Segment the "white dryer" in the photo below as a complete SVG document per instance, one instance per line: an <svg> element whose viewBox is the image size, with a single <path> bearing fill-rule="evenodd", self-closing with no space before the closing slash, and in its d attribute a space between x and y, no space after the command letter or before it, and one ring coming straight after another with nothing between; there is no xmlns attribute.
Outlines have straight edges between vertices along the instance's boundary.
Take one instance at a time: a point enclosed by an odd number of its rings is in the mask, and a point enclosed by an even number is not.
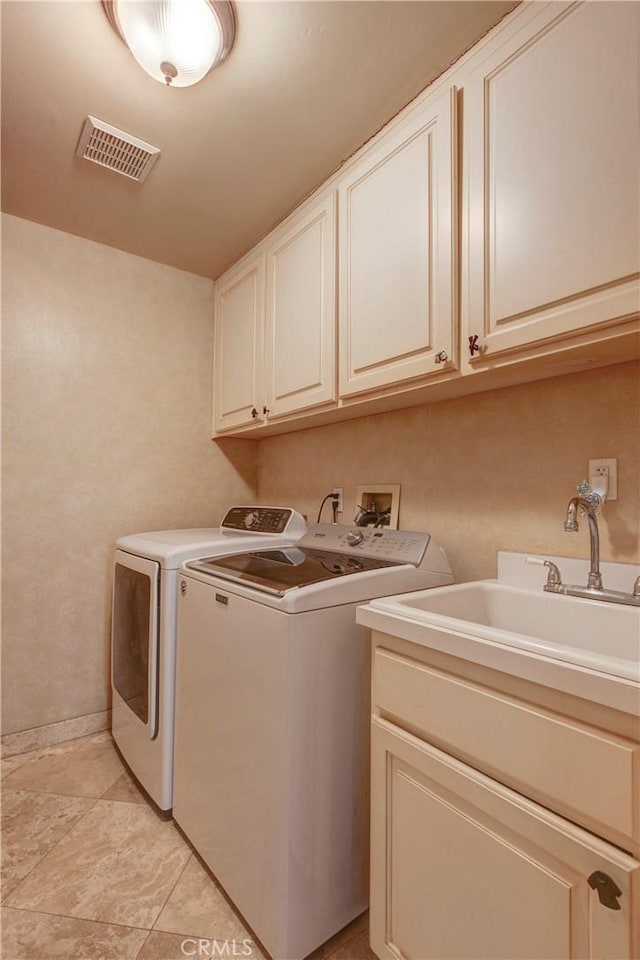
<svg viewBox="0 0 640 960"><path fill-rule="evenodd" d="M369 631L356 623L356 605L372 598L447 584L454 580L443 550L425 533L316 524L292 548L279 545L229 556L187 562L181 570L179 589L174 817L269 953L278 960L301 960L368 907L370 651Z"/></svg>
<svg viewBox="0 0 640 960"><path fill-rule="evenodd" d="M112 711L112 733L121 756L160 814L167 818L171 816L173 793L176 609L178 568L185 560L243 551L270 543L294 543L307 528L303 517L291 508L239 506L228 510L219 528L156 531L123 537L117 541L114 560L111 659Z"/></svg>

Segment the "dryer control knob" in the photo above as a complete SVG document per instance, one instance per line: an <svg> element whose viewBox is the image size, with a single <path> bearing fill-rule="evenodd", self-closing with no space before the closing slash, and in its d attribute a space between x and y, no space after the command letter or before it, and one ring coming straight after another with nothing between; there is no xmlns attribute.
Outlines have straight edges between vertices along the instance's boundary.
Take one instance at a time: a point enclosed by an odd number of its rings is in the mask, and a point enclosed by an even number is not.
<svg viewBox="0 0 640 960"><path fill-rule="evenodd" d="M360 544L364 539L364 534L361 530L355 529L349 531L346 536L347 543L353 546Z"/></svg>
<svg viewBox="0 0 640 960"><path fill-rule="evenodd" d="M255 526L259 519L257 514L253 512L249 512L245 517L244 521L245 527L249 529Z"/></svg>

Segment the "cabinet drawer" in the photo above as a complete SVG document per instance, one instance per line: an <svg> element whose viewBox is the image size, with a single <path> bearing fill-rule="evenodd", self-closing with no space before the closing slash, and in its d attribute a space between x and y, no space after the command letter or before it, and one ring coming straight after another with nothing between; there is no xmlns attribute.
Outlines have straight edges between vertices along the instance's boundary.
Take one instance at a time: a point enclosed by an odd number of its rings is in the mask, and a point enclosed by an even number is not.
<svg viewBox="0 0 640 960"><path fill-rule="evenodd" d="M382 648L375 651L373 701L375 711L391 716L398 725L416 731L427 740L551 807L622 845L630 839L635 846L640 841L639 802L640 745L435 669Z"/></svg>

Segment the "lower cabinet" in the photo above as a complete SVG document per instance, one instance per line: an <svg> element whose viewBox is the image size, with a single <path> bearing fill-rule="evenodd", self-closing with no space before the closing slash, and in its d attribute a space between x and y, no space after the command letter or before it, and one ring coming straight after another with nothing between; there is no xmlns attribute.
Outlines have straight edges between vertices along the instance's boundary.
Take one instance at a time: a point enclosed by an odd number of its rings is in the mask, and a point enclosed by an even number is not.
<svg viewBox="0 0 640 960"><path fill-rule="evenodd" d="M372 720L372 794L371 947L380 958L405 958L415 960L569 960L575 958L618 960L640 956L638 917L640 889L640 863L626 853L378 716Z"/></svg>

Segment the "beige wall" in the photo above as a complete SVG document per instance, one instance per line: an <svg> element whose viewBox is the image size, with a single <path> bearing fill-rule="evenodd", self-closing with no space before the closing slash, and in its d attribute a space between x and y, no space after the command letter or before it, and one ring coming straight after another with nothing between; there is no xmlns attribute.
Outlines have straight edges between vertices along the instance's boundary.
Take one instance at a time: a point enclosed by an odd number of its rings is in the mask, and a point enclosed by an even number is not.
<svg viewBox="0 0 640 960"><path fill-rule="evenodd" d="M620 499L605 506L601 521L602 559L640 561L638 537L640 532L640 441L639 364L629 363L506 389L266 439L259 446L259 499L292 503L315 521L321 498L335 486L345 487L345 509L341 522L352 522L357 485L366 482L402 484L399 525L407 529L428 529L447 550L456 578L462 580L496 576L496 551L506 549L582 557L588 556L589 542L585 524L576 535L563 532L565 507L578 482L586 477L589 458L618 457ZM327 503L322 519L329 521L332 513Z"/></svg>
<svg viewBox="0 0 640 960"><path fill-rule="evenodd" d="M2 309L3 313L3 734L104 710L108 705L108 652L111 554L116 537L130 532L161 528L217 525L226 505L254 497L256 449L249 441L229 441L217 446L210 441L212 283L207 280L7 215L3 219Z"/></svg>

